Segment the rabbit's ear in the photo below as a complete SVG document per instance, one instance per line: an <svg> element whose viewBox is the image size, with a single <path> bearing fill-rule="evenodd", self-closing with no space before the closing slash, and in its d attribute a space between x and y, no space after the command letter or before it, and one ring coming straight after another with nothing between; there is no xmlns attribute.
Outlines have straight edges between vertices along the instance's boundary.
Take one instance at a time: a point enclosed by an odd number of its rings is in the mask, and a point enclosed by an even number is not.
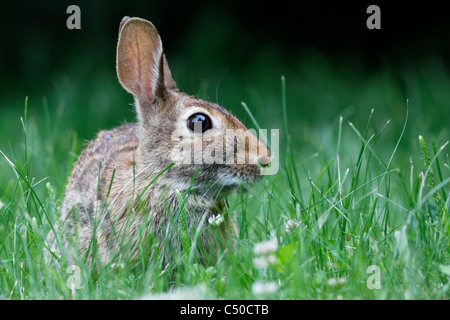
<svg viewBox="0 0 450 320"><path fill-rule="evenodd" d="M125 17L120 24L119 39L117 47L117 72L119 80L124 88L135 96L141 104L146 104L155 100L156 97L163 97L168 89L175 89L175 83L172 78L166 59L163 53L161 40L155 27L148 21L138 18L133 18Z"/></svg>

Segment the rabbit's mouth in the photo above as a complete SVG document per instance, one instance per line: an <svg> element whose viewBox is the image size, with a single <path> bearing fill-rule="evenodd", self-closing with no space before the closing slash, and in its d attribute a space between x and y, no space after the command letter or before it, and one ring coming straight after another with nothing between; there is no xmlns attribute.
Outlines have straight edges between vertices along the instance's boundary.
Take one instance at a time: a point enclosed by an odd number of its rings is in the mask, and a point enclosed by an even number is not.
<svg viewBox="0 0 450 320"><path fill-rule="evenodd" d="M203 179L192 186L192 189L200 193L204 192L208 194L212 194L216 195L225 193L229 193L238 191L242 191L246 192L251 183L258 181L262 177L257 170L249 172L240 170L226 166L220 168L215 172L214 177L211 176L207 179Z"/></svg>

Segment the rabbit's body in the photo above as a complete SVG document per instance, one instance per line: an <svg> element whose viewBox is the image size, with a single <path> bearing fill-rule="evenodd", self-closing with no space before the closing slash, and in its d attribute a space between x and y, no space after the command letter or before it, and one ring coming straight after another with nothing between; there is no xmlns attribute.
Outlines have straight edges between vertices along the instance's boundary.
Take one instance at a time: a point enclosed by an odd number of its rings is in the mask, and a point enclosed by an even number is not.
<svg viewBox="0 0 450 320"><path fill-rule="evenodd" d="M105 262L113 260L120 247L126 244L132 247L137 245L134 241L138 239L135 233L138 228L147 224L149 233L156 233L159 242L170 241L172 247L179 243L179 232L166 232L171 223L169 213L175 214L179 207L179 201L176 191L185 192L190 184L181 184L177 178L176 167L169 168L165 173L165 179L157 178L158 174L166 169L171 163L154 163L148 159L140 161L143 157L139 145L139 126L127 123L115 129L100 132L81 154L75 164L67 188L61 211L61 220L65 221L66 235L78 235L78 245L81 252L88 252L91 246L95 228L97 250L101 261ZM188 212L186 225L193 227L206 223L209 217L217 214L217 209L222 208L219 186L212 188L206 182L204 187L198 192L188 195L183 208ZM203 246L217 247L211 242L216 238L212 229L202 233L200 240ZM233 228L226 214L220 230L225 239L228 232L233 232ZM142 217L140 212L144 210L148 216ZM133 251L132 259L136 257L137 251ZM184 174L183 169L177 174ZM145 219L150 217L151 221Z"/></svg>
<svg viewBox="0 0 450 320"><path fill-rule="evenodd" d="M241 182L252 182L261 176L260 162L267 161L269 152L266 146L253 135L241 135L230 137L226 134L227 130L246 132L246 128L241 122L222 107L179 92L176 88L165 59L158 33L151 23L137 18L124 18L121 25L117 56L117 67L119 79L125 89L134 95L139 123L129 124L107 131L101 131L82 153L75 164L67 186L61 210L61 218L65 245L73 239L77 239L79 253L91 255L95 249L101 261L109 262L115 259L125 245L132 259L138 255L140 246L150 235L157 236L158 246L167 241L174 247L180 247L180 209L185 211L186 223L190 231L207 224L208 218L220 211L223 204L223 191L235 188ZM217 250L217 232L225 239L228 233L233 232L233 224L225 213L225 221L218 228L204 228L198 240L201 245L211 251ZM198 141L202 152L201 163L194 162L199 153L195 151L187 158L193 162L174 161L174 152L182 139L187 139L183 147L190 149ZM222 153L224 157L231 155L231 163L217 163L211 160ZM239 164L235 159L241 150L245 155L245 164ZM204 152L212 147L224 147L223 151ZM243 144L236 145L237 140Z"/></svg>

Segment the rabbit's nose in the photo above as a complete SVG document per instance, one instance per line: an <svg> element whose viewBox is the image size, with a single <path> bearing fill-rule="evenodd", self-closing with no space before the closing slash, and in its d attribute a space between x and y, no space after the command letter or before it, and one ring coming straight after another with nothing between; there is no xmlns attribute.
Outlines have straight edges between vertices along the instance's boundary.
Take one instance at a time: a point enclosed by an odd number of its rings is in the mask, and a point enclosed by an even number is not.
<svg viewBox="0 0 450 320"><path fill-rule="evenodd" d="M268 156L264 155L263 156L259 156L258 158L258 162L261 167L266 167L270 165L272 158Z"/></svg>

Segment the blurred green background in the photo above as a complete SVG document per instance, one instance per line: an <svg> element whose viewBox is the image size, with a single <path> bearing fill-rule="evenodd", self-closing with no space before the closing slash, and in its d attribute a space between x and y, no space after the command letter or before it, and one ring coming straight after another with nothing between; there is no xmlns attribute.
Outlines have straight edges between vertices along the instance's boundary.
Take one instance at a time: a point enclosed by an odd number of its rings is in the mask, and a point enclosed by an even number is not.
<svg viewBox="0 0 450 320"><path fill-rule="evenodd" d="M303 156L318 150L325 139L335 139L328 129L337 130L340 115L362 129L373 107L375 131L391 119L385 138L386 147L395 145L405 120L408 99L409 103L408 126L399 150L401 167L411 154L416 154L417 136L424 133L438 143L448 140L450 97L449 63L450 59L450 19L443 5L428 1L426 6L407 2L367 1L350 1L332 4L322 1L295 5L291 2L261 3L194 1L136 1L116 2L102 1L25 1L2 4L0 65L0 149L12 159L22 159L24 140L20 118L23 114L25 97L29 98L28 109L29 136L38 137L30 140L29 151L36 177L48 177L61 195L72 160L88 140L100 130L114 127L125 121L135 121L131 96L120 87L115 70L115 51L119 24L123 16L138 16L152 21L160 32L170 68L180 90L220 104L234 113L249 127L254 127L241 105L242 100L249 106L262 128L283 128L280 75L286 76L288 121L294 143ZM372 3L381 7L381 30L366 29L367 8ZM81 10L81 30L66 29L67 6L77 4ZM0 194L4 193L7 180L15 176L2 159L0 165Z"/></svg>

